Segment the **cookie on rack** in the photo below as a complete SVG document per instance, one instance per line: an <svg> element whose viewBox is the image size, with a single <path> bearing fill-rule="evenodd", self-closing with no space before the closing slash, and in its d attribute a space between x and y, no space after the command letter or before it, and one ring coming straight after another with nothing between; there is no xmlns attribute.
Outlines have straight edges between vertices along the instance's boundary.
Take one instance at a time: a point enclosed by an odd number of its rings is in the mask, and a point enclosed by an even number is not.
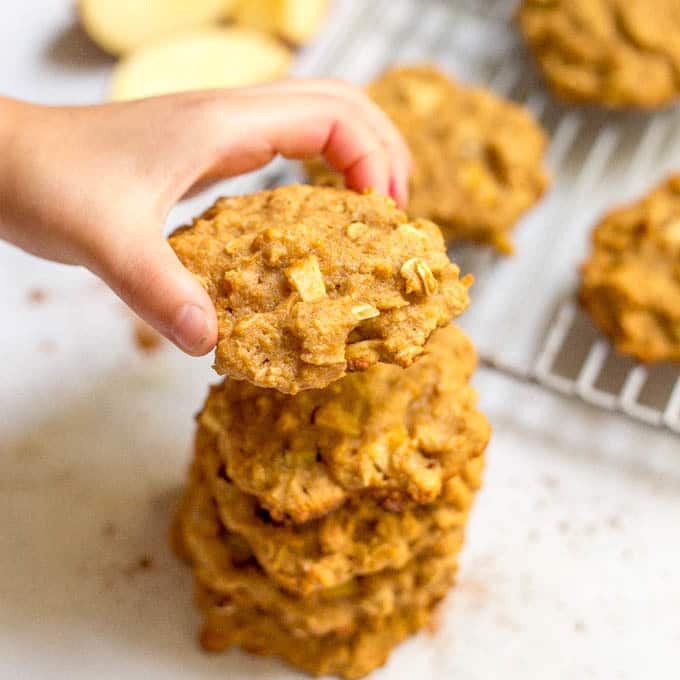
<svg viewBox="0 0 680 680"><path fill-rule="evenodd" d="M212 434L228 476L240 490L256 497L258 504L268 511L274 521L300 523L325 515L353 497L374 498L393 511L409 502L430 503L439 497L448 479L457 475L466 462L483 454L490 435L489 423L476 407L477 395L468 382L477 362L473 345L461 330L451 325L434 332L420 359L407 369L381 363L363 372L350 374L321 390L308 390L293 396L229 380L212 388L199 418L200 425Z"/></svg>
<svg viewBox="0 0 680 680"><path fill-rule="evenodd" d="M257 609L275 619L279 625L300 638L321 637L335 634L349 636L378 620L391 616L406 608L425 608L434 600L444 596L452 583L457 569L457 557L463 542L463 529L456 529L446 536L429 551L412 560L402 570L386 570L372 575L353 578L340 586L316 592L304 598L287 592L270 579L257 562L252 551L243 539L225 529L220 521L210 490L204 480L197 478L190 484L175 522L175 541L180 555L192 565L197 585L209 589L217 601L210 607L224 610L226 605L248 610Z"/></svg>
<svg viewBox="0 0 680 680"><path fill-rule="evenodd" d="M680 15L677 0L524 0L518 15L519 25L528 46L551 88L566 102L591 103L614 109L625 108L657 109L675 100L680 93Z"/></svg>
<svg viewBox="0 0 680 680"><path fill-rule="evenodd" d="M275 522L258 504L255 497L244 493L225 475L214 438L200 426L196 440L196 458L216 503L221 521L228 530L245 540L263 569L273 581L290 592L304 595L341 585L358 576L373 574L386 569L400 569L415 557L429 550L454 530L464 527L474 493L480 486L483 457L474 458L465 465L458 476L449 480L440 499L436 503L427 505L409 505L400 512L391 512L372 499L357 499L318 519L299 525L288 525Z"/></svg>
<svg viewBox="0 0 680 680"><path fill-rule="evenodd" d="M606 216L593 232L591 255L582 267L581 302L596 323L611 339L618 351L646 362L667 361L680 362L680 174L670 177L640 201L613 211Z"/></svg>
<svg viewBox="0 0 680 680"><path fill-rule="evenodd" d="M368 86L368 93L396 124L410 147L414 163L410 186L409 213L430 219L439 224L449 241L468 240L491 244L504 253L512 252L510 233L521 216L540 199L549 184L543 161L548 137L527 110L482 88L463 86L432 66L394 67ZM307 163L307 171L314 184L340 186L343 180L319 160Z"/></svg>
<svg viewBox="0 0 680 680"><path fill-rule="evenodd" d="M288 186L244 196L223 198L189 227L180 228L169 239L180 260L196 275L216 305L218 319L218 341L215 366L218 373L291 394L306 389L323 388L349 371L363 370L380 361L407 367L422 353L431 333L467 308L470 278L459 279L459 269L447 258L444 240L438 227L425 219L409 220L389 198L371 193L361 195L347 190L304 186Z"/></svg>

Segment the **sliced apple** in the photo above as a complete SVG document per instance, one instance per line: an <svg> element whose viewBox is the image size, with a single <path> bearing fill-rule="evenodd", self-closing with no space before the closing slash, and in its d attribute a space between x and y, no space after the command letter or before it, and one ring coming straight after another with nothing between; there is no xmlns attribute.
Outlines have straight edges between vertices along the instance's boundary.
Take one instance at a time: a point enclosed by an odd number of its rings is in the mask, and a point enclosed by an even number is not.
<svg viewBox="0 0 680 680"><path fill-rule="evenodd" d="M282 37L296 44L302 44L310 40L320 29L328 13L329 0L286 0L283 5L280 33Z"/></svg>
<svg viewBox="0 0 680 680"><path fill-rule="evenodd" d="M78 10L82 25L92 40L105 50L115 55L122 55L179 32L216 24L221 19L230 14L234 1L220 0L78 0Z"/></svg>
<svg viewBox="0 0 680 680"><path fill-rule="evenodd" d="M236 0L232 15L233 20L239 25L251 28L272 34L277 34L280 22L280 14L279 5L281 4L280 0Z"/></svg>
<svg viewBox="0 0 680 680"><path fill-rule="evenodd" d="M209 29L181 34L138 50L119 62L115 68L110 93L111 100L126 100L190 90L236 87L269 81L283 76L288 69L292 55L290 51L269 35L250 29L234 27Z"/></svg>
<svg viewBox="0 0 680 680"><path fill-rule="evenodd" d="M329 0L237 0L233 13L234 20L238 23L278 35L284 39L295 44L303 44L313 37L318 31L328 11Z"/></svg>
<svg viewBox="0 0 680 680"><path fill-rule="evenodd" d="M222 8L221 17L225 19L229 18L232 16L238 0L222 0Z"/></svg>

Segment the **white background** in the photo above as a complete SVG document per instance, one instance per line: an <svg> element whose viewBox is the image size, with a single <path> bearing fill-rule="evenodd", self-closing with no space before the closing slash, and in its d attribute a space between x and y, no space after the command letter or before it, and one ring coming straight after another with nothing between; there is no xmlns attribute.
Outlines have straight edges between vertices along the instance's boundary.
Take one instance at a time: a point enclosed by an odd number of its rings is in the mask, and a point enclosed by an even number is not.
<svg viewBox="0 0 680 680"><path fill-rule="evenodd" d="M141 356L132 339L132 318L119 301L86 272L41 262L0 244L0 678L262 679L299 677L276 661L251 658L236 651L215 658L199 651L195 638L200 622L192 604L190 571L172 557L167 546L168 524L185 475L195 414L213 377L208 360L189 359L167 346L153 356ZM485 485L475 510L458 585L443 610L438 628L403 645L375 678L491 679L677 679L680 662L680 441L676 438L482 371L477 379L482 405L495 427ZM91 103L103 98L111 63L78 33L69 1L27 0L1 3L0 16L0 93L48 103ZM205 196L180 209L174 219L184 219L211 200ZM43 303L31 303L29 292L37 287L47 293ZM139 558L151 556L151 569L136 569Z"/></svg>

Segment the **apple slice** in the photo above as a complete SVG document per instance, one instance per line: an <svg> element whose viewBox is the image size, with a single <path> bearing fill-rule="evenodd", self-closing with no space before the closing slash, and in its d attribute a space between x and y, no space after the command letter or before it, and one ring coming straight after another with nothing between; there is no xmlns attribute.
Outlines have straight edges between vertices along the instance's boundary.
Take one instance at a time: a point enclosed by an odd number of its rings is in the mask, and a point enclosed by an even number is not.
<svg viewBox="0 0 680 680"><path fill-rule="evenodd" d="M280 22L279 18L280 14L279 7L281 0L236 0L232 15L232 19L239 25L272 34L277 34Z"/></svg>
<svg viewBox="0 0 680 680"><path fill-rule="evenodd" d="M93 41L106 51L116 55L124 54L176 33L215 24L230 14L232 0L78 0L77 6L82 25Z"/></svg>
<svg viewBox="0 0 680 680"><path fill-rule="evenodd" d="M282 15L280 33L282 37L296 44L302 44L310 40L320 29L328 13L329 0L287 0L283 3L284 7Z"/></svg>
<svg viewBox="0 0 680 680"><path fill-rule="evenodd" d="M286 75L292 56L290 50L268 35L251 29L236 27L199 30L181 34L138 50L119 62L115 68L110 93L110 100L128 100L180 91L235 87L269 81Z"/></svg>
<svg viewBox="0 0 680 680"><path fill-rule="evenodd" d="M318 31L328 11L329 0L237 0L233 13L234 20L238 23L278 35L284 39L295 44L303 44L313 37Z"/></svg>

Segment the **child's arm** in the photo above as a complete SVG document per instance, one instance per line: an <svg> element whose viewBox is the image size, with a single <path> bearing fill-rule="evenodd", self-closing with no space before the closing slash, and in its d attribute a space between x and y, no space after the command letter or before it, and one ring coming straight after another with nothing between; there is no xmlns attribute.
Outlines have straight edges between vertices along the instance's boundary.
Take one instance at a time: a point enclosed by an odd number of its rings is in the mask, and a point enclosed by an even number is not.
<svg viewBox="0 0 680 680"><path fill-rule="evenodd" d="M349 187L359 190L369 187L392 195L402 206L406 200L410 159L406 148L394 126L359 90L338 81L290 81L241 90L188 93L126 103L84 107L42 107L0 98L0 237L36 255L60 262L84 265L98 275L136 312L185 351L198 356L211 350L217 340L215 311L205 291L181 265L162 236L163 223L171 207L199 180L237 175L265 165L278 153L293 159L323 154L331 165L344 174Z"/></svg>

